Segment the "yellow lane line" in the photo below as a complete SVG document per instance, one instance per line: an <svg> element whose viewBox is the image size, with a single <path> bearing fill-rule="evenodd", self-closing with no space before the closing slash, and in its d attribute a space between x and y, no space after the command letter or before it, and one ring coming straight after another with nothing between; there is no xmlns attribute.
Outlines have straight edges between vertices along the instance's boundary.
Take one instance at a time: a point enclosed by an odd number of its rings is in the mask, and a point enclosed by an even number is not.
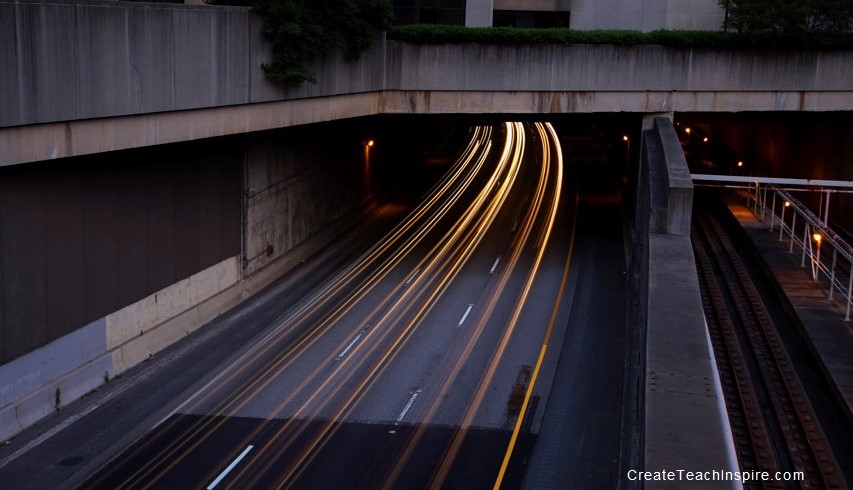
<svg viewBox="0 0 853 490"><path fill-rule="evenodd" d="M577 220L578 196L576 193L574 214L570 242L569 250L560 286L546 334L530 382L526 391L521 410L516 421L504 458L493 488L495 490L499 490L501 485L519 434L539 371L544 358L557 316L567 280L572 258L574 245Z"/></svg>
<svg viewBox="0 0 853 490"><path fill-rule="evenodd" d="M545 247L541 247L538 252L524 285L516 301L516 305L500 339L499 344L495 347L490 364L481 379L480 384L445 455L429 486L432 490L442 488L448 474L480 406L516 327L543 258ZM543 163L540 178L540 184L533 199L534 205L532 216L537 216L544 201L548 180L551 168L550 158L547 153L548 145L542 145L546 152L543 156ZM549 230L545 239L546 243L556 217L562 185L562 161L558 158L554 195L548 211L548 222L544 226ZM525 244L532 229L532 221L529 225L531 229L525 232ZM544 130L538 122L537 128L544 137Z"/></svg>

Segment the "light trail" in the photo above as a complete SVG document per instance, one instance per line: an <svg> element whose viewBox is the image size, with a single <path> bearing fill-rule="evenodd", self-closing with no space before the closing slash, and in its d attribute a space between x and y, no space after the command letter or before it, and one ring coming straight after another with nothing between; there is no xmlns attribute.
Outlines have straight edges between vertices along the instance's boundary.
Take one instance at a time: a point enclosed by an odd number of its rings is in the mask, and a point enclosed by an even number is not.
<svg viewBox="0 0 853 490"><path fill-rule="evenodd" d="M488 183L469 207L465 215L434 249L438 254L436 260L445 258L457 243L464 243L463 253L452 263L451 272L439 275L438 285L434 288L428 297L420 302L420 306L384 353L341 405L339 411L330 417L307 447L290 465L279 481L284 482L289 480L297 473L304 462L310 460L312 452L324 444L324 439L336 429L336 421L343 420L355 402L362 397L365 391L393 358L395 354L419 323L420 319L431 310L440 296L458 272L462 265L472 253L505 198L506 189L514 182L518 169L518 158L511 158L511 149L515 146L514 133L510 132L497 169L490 177ZM304 413L307 402L288 423L299 417L302 422L302 428L294 429L284 443L277 443L278 449L277 453L270 461L278 459L288 446L300 436L310 422L317 418ZM471 233L474 237L463 237L462 233L474 220L487 197L497 184L500 198L491 201L483 218L479 220ZM311 396L311 400L317 397L331 381L336 373L332 373ZM502 169L510 169L510 177L500 182ZM390 334L390 331L375 343L377 349ZM276 440L291 428L283 427L276 434ZM254 474L261 475L270 469L272 462ZM377 325L385 322L387 317L376 321ZM261 477L257 476L248 485L252 485ZM249 472L249 468L244 468L243 473ZM344 384L346 379L339 383Z"/></svg>
<svg viewBox="0 0 853 490"><path fill-rule="evenodd" d="M437 489L443 487L444 483L463 441L489 387L511 337L517 326L518 320L525 305L542 261L546 247L539 245L535 261L529 272L521 293L518 298L510 320L505 328L498 346L495 350L485 374L481 379L479 386L467 411L431 483L430 488ZM554 226L561 196L563 175L562 156L558 139L549 124L550 133L546 133L545 127L538 122L536 126L540 133L544 151L542 168L547 179L551 166L549 145L544 144L547 134L553 137L551 143L558 149L555 167L556 171L555 189L552 194L544 236L543 243L547 243ZM544 187L539 188L535 200L537 208L544 198ZM543 354L543 350L537 363L537 370Z"/></svg>
<svg viewBox="0 0 853 490"><path fill-rule="evenodd" d="M426 201L405 222L398 226L381 242L369 251L351 267L341 273L331 287L323 290L302 306L261 343L241 357L235 364L239 368L225 371L214 380L219 386L226 385L244 371L238 366L249 366L251 357L257 358L267 353L294 327L324 306L339 290L344 290L357 275L367 269L393 247L401 248L381 268L362 284L359 292L364 293L368 285L377 283L403 256L403 251L409 250L425 235L425 228L434 227L439 217L446 214L451 202L455 202L482 167L488 149L480 151L491 136L491 130L487 128L477 128L463 155L446 178L439 183ZM198 447L224 423L224 418L211 417L198 422L159 454L152 463L134 473L125 483L148 481L142 488L148 488L157 482L159 477L175 467L183 458L179 453L186 455ZM250 391L257 392L263 389L275 375L291 363L283 364L286 359L297 357L299 352L307 350L327 329L316 328L278 356L271 365L256 374L253 381L223 401L212 413L219 414L238 411L252 399ZM195 396L200 398L192 405L196 408L215 395L215 389L208 392L200 391ZM429 213L433 217L415 233L411 232L418 221L424 219ZM404 237L407 242L401 247L396 243ZM481 157L471 166L479 151ZM361 295L350 296L351 301ZM171 424L160 431L171 429ZM143 445L136 452L145 450Z"/></svg>
<svg viewBox="0 0 853 490"><path fill-rule="evenodd" d="M513 252L507 265L500 276L491 298L475 327L468 336L462 351L456 357L456 361L451 367L449 372L441 373L440 377L443 381L424 417L412 435L382 487L388 489L392 488L425 432L428 424L434 417L440 406L441 400L445 398L468 359L483 331L489 318L496 307L500 293L505 287L509 280L515 263L518 259L522 246L512 246ZM511 129L519 133L519 138L522 143L513 153L513 161L520 167L523 150L523 128L520 123L515 123ZM515 239L516 243L523 243L530 232L530 224L535 216L535 212L530 212L525 221L524 229ZM543 182L540 176L540 188Z"/></svg>
<svg viewBox="0 0 853 490"><path fill-rule="evenodd" d="M310 373L298 379L268 411L264 420L242 437L222 462L232 461L226 488L254 487L272 474L277 488L294 484L389 367L472 257L512 194L516 203L521 193L513 191L521 173L526 150L525 129L521 123L505 124L505 141L499 155L492 156L494 132L489 128L477 128L451 171L424 196L424 201L401 224L286 319L266 337L208 385L218 388L197 395L181 405L197 412L212 400L219 400L208 414L124 482L129 488L153 486L216 433L230 416L236 416L298 361L321 347L320 341L338 322L348 323L352 332L322 346L324 359L310 367ZM400 424L410 411L422 390L439 383L438 393L431 392L425 407L418 398L417 410L419 423L385 483L393 485L478 342L522 257L524 251L536 246L536 255L489 366L431 482L437 488L444 482L502 358L535 281L554 226L562 182L562 161L554 129L537 123L543 154L535 191L524 196L527 212L513 222L510 252L498 256L488 273L492 278L484 307L469 305L457 325L474 322L474 328L463 330L460 355L431 382L412 393L394 425ZM404 275L394 270L410 258L419 246L438 233L436 241ZM304 321L313 325L278 354L274 350ZM246 456L238 450L262 432L266 435L243 465L236 466ZM355 305L372 295L378 297L366 313L355 313ZM401 275L386 294L375 289L393 273ZM222 395L238 379L250 371L252 375L236 389ZM548 138L552 136L558 157L551 159ZM287 418L268 435L272 420L280 420L286 412ZM439 224L454 219L448 230L440 234ZM275 357L261 365L254 361L270 354Z"/></svg>

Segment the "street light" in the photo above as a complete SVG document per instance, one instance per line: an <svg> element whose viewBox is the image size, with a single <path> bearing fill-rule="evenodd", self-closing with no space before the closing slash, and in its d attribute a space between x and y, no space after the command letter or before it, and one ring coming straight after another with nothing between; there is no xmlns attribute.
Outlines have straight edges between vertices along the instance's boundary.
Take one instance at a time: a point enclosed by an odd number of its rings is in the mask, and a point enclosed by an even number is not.
<svg viewBox="0 0 853 490"><path fill-rule="evenodd" d="M628 135L623 135L622 138L625 143L626 141L626 169L629 165L630 159L630 139Z"/></svg>
<svg viewBox="0 0 853 490"><path fill-rule="evenodd" d="M372 138L365 143L364 150L365 165L364 180L365 189L368 196L371 194L371 180L370 157L370 149L374 146L375 142Z"/></svg>
<svg viewBox="0 0 853 490"><path fill-rule="evenodd" d="M822 238L822 234L815 232L812 237L816 243L817 251L815 265L813 271L814 280L817 281L820 270L820 247Z"/></svg>

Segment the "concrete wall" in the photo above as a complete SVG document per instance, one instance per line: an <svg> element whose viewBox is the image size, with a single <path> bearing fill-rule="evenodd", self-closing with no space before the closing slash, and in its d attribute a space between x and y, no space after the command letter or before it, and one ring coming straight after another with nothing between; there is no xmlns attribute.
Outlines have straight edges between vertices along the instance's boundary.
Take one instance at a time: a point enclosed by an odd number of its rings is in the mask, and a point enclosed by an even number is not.
<svg viewBox="0 0 853 490"><path fill-rule="evenodd" d="M80 247L113 248L121 260L115 264L98 255L84 254L49 226L18 226L9 219L17 215L30 187L20 185L20 192L0 192L3 219L0 223L0 236L7 245L16 234L34 235L41 243L12 256L4 245L0 284L31 302L42 296L19 289L27 284L10 275L10 269L34 262L44 267L39 274L62 279L42 282L56 293L47 297L59 302L46 310L68 323L56 336L21 314L19 305L0 294L0 347L14 354L0 362L0 441L9 437L177 341L255 293L339 235L362 212L364 200L363 130L369 123L356 121L336 124L334 129L314 126L275 131L203 144L226 160L224 164L186 156L190 150L198 150L198 143L187 143L149 150L7 168L0 181L6 190L20 181L6 177L12 173L36 174L50 184L50 192L37 192L42 219L79 225ZM155 289L142 289L144 294L126 297L121 291L140 286L133 274L120 274L127 267L148 275L181 262L177 256L196 260L197 269L187 270ZM134 195L144 197L144 208L102 206L71 221L59 210L89 194L98 200L136 202ZM66 280L77 272L86 272L88 258L116 274L112 280L77 285ZM71 300L121 295L121 301L106 309L86 311L94 318L72 314L79 309ZM172 231L193 232L195 246L169 237L145 213L163 215L172 216ZM203 188L219 173L223 182L214 180L217 193L228 193L219 201L174 184L178 182ZM227 246L221 247L202 229L181 218L194 210L199 224L213 224ZM94 235L105 223L126 227L121 237ZM65 258L47 263L31 258L43 248L54 251L51 255ZM204 246L216 245L222 257L209 264ZM151 168L168 168L164 178L146 178ZM188 165L203 172L199 175L186 176L182 169ZM112 173L142 177L114 181ZM78 179L49 177L56 174L80 175ZM100 186L80 193L81 184ZM240 208L246 208L245 222L241 227ZM328 145L329 131L340 137ZM31 314L40 310L42 304L26 309ZM220 172L222 164L237 171ZM138 255L121 254L126 247ZM240 245L246 245L245 262ZM223 213L223 203L233 209ZM139 231L149 238L138 240Z"/></svg>
<svg viewBox="0 0 853 490"><path fill-rule="evenodd" d="M118 374L146 359L225 311L240 300L239 291L223 294L236 286L240 279L239 256L234 256L162 289L140 300L96 320L10 362L0 365L0 439L8 438L47 415L84 395Z"/></svg>
<svg viewBox="0 0 853 490"><path fill-rule="evenodd" d="M224 145L187 143L180 147L154 148L70 159L62 162L0 168L0 339L0 364L5 363L161 289L240 252L240 152Z"/></svg>
<svg viewBox="0 0 853 490"><path fill-rule="evenodd" d="M664 117L649 117L644 122L641 174L638 179L637 206L649 206L649 210L638 210L634 220L640 234L639 241L645 246L633 250L632 272L645 274L635 299L646 300L646 304L632 309L639 317L641 328L645 327L645 335L634 335L646 342L639 346L643 376L634 377L645 382L638 396L643 405L641 450L643 471L683 469L690 471L737 470L737 461L730 443L731 433L703 311L696 268L689 234L692 203L692 185L677 178L688 173L684 155L670 147L675 134L671 119ZM645 482L644 488L670 488L666 482ZM697 488L719 488L719 482L694 483ZM686 198L688 186L690 199Z"/></svg>
<svg viewBox="0 0 853 490"><path fill-rule="evenodd" d="M411 91L586 92L667 91L689 92L695 98L707 92L802 91L828 92L853 90L853 79L847 75L853 63L853 51L810 52L739 52L702 49L677 49L654 45L623 46L607 45L521 45L463 44L419 45L388 41L386 89Z"/></svg>
<svg viewBox="0 0 853 490"><path fill-rule="evenodd" d="M583 30L604 29L622 29L648 31L664 29L721 30L725 14L716 0L572 0L570 24L570 28Z"/></svg>
<svg viewBox="0 0 853 490"><path fill-rule="evenodd" d="M270 47L261 34L261 20L246 8L124 2L80 2L69 0L1 0L0 8L0 127L49 122L266 102L288 98L359 92L380 89L383 77L381 48L368 52L361 63L346 62L338 52L318 68L318 83L291 90L281 89L266 81L259 65L270 58Z"/></svg>
<svg viewBox="0 0 853 490"><path fill-rule="evenodd" d="M847 75L853 63L853 51L813 53L797 52L764 54L707 50L682 50L653 46L622 47L605 45L541 46L445 45L411 45L390 41L375 47L361 62L353 64L330 62L318 76L325 81L325 87L309 86L294 91L293 99L255 104L247 104L0 128L0 166L255 131L376 114L507 113L537 114L619 112L853 111L853 78ZM377 90L350 94L350 81L358 88L375 84ZM310 96L313 92L336 92L342 95Z"/></svg>
<svg viewBox="0 0 853 490"><path fill-rule="evenodd" d="M355 129L334 132L335 145L329 145L328 135L309 127L298 127L251 137L245 157L247 195L245 274L253 274L328 227L332 223L353 210L367 197L363 184L364 178L363 143Z"/></svg>
<svg viewBox="0 0 853 490"><path fill-rule="evenodd" d="M707 92L741 93L770 91L779 94L774 104L781 109L800 110L799 99L783 92L850 92L853 88L849 71L853 57L852 52L795 52L765 53L675 49L653 46L573 45L569 46L409 45L381 40L357 62L345 62L338 52L313 64L319 83L289 90L279 89L265 80L259 66L269 58L269 45L262 38L259 19L244 8L112 2L74 3L59 0L0 0L0 127L247 104L301 98L383 91L437 91L582 92L587 97L596 92L698 92L696 104L708 99ZM728 97L731 106L721 105L712 110L738 110L738 97Z"/></svg>

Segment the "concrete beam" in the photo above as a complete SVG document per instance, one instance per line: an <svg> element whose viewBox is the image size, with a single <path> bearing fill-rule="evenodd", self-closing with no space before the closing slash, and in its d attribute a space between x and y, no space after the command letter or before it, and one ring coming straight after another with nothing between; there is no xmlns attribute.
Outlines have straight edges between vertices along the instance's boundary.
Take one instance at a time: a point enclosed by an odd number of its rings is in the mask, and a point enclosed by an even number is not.
<svg viewBox="0 0 853 490"><path fill-rule="evenodd" d="M638 113L774 111L853 111L853 97L850 92L760 92L598 91L531 92L517 91L388 90L191 110L0 128L0 166L10 165L237 134L364 116L387 114L558 114L572 113L627 112Z"/></svg>
<svg viewBox="0 0 853 490"><path fill-rule="evenodd" d="M362 93L344 95L192 110L64 122L6 128L0 128L0 166L84 155L266 130L378 114L380 105L380 93Z"/></svg>

